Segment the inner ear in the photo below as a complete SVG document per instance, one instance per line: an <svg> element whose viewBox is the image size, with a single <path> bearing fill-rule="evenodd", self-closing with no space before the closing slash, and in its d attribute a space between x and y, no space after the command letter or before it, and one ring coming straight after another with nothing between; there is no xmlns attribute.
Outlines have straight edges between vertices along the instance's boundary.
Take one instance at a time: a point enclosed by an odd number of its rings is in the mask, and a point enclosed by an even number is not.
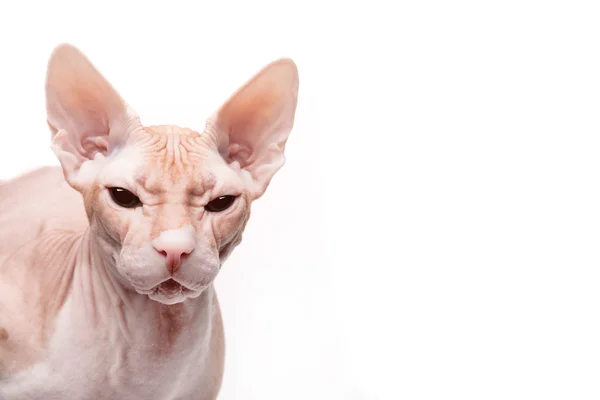
<svg viewBox="0 0 600 400"><path fill-rule="evenodd" d="M222 149L222 153L229 162L238 161L242 168L246 167L259 157L262 150L264 150L269 141L283 145L286 139L285 133L278 137L277 131L285 131L288 127L283 125L281 120L284 115L285 98L282 93L278 92L276 86L260 88L264 90L248 90L240 92L237 98L229 102L221 109L220 118L228 129L227 142L227 149Z"/></svg>
<svg viewBox="0 0 600 400"><path fill-rule="evenodd" d="M284 164L284 148L294 122L298 91L298 73L295 63L289 59L281 59L268 65L237 91L219 110L211 120L211 124L216 128L219 152L228 163L236 162L251 175L250 191L256 198L263 194L273 175Z"/></svg>
<svg viewBox="0 0 600 400"><path fill-rule="evenodd" d="M132 129L139 125L139 119L111 85L79 50L67 43L57 47L52 54L48 64L46 82L46 96L47 120L53 139L53 146L67 179L70 183L84 162L93 159L98 152L106 156L113 148L123 145Z"/></svg>

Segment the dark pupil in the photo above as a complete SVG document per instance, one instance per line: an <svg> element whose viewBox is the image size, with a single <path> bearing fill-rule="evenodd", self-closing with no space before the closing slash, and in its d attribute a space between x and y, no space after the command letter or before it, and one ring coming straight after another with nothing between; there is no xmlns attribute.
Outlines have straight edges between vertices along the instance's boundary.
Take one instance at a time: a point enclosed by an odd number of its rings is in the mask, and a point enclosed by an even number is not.
<svg viewBox="0 0 600 400"><path fill-rule="evenodd" d="M119 205L126 208L130 208L135 207L141 204L137 196L125 189L119 188L110 188L110 193L113 200Z"/></svg>
<svg viewBox="0 0 600 400"><path fill-rule="evenodd" d="M211 201L207 204L205 208L209 211L212 212L217 212L222 211L228 208L233 202L235 198L234 196L226 195L227 196L222 196L215 199Z"/></svg>

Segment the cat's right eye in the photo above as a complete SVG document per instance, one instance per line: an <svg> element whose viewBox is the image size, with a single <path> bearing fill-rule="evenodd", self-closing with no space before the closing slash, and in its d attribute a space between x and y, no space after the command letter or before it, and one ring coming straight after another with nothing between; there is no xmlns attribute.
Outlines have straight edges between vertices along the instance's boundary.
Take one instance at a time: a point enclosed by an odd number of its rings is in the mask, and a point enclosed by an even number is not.
<svg viewBox="0 0 600 400"><path fill-rule="evenodd" d="M127 208L134 208L139 206L142 204L138 197L131 192L125 189L117 187L112 187L108 189L112 199L116 204L122 207Z"/></svg>

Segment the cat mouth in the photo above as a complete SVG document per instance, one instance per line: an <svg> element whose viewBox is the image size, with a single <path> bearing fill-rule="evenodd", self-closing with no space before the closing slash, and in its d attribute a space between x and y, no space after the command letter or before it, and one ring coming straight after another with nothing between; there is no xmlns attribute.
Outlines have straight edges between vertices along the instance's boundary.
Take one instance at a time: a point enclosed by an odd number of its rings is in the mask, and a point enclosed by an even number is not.
<svg viewBox="0 0 600 400"><path fill-rule="evenodd" d="M194 292L173 279L169 279L161 283L156 286L149 289L142 289L135 287L135 290L140 294L148 295L152 295L161 294L165 296L173 296L184 293Z"/></svg>
<svg viewBox="0 0 600 400"><path fill-rule="evenodd" d="M165 281L146 293L150 299L154 300L166 305L176 304L184 301L189 297L195 297L194 292L172 279Z"/></svg>
<svg viewBox="0 0 600 400"><path fill-rule="evenodd" d="M168 279L167 281L163 282L157 286L154 290L154 294L160 294L168 298L172 298L190 292L190 290L173 279Z"/></svg>
<svg viewBox="0 0 600 400"><path fill-rule="evenodd" d="M155 301L168 305L176 304L184 301L188 299L196 298L200 296L209 285L203 284L197 288L191 289L181 284L174 279L171 278L149 289L142 289L134 286L137 293L144 295Z"/></svg>

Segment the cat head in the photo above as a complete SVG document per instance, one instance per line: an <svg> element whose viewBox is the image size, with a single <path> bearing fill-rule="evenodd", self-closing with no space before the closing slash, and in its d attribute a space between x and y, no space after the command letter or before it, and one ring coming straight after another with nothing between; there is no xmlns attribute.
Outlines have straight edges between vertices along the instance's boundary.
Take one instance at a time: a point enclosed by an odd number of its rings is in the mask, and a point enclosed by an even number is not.
<svg viewBox="0 0 600 400"><path fill-rule="evenodd" d="M289 59L280 59L266 66L236 92L209 118L202 133L172 125L143 126L139 117L82 53L72 45L64 44L55 49L48 63L46 86L47 119L52 135L52 147L61 165L66 181L82 194L92 233L110 267L127 287L164 304L175 304L200 295L214 280L223 262L240 241L253 201L263 195L271 179L284 163L284 148L294 122L299 83L296 65Z"/></svg>

